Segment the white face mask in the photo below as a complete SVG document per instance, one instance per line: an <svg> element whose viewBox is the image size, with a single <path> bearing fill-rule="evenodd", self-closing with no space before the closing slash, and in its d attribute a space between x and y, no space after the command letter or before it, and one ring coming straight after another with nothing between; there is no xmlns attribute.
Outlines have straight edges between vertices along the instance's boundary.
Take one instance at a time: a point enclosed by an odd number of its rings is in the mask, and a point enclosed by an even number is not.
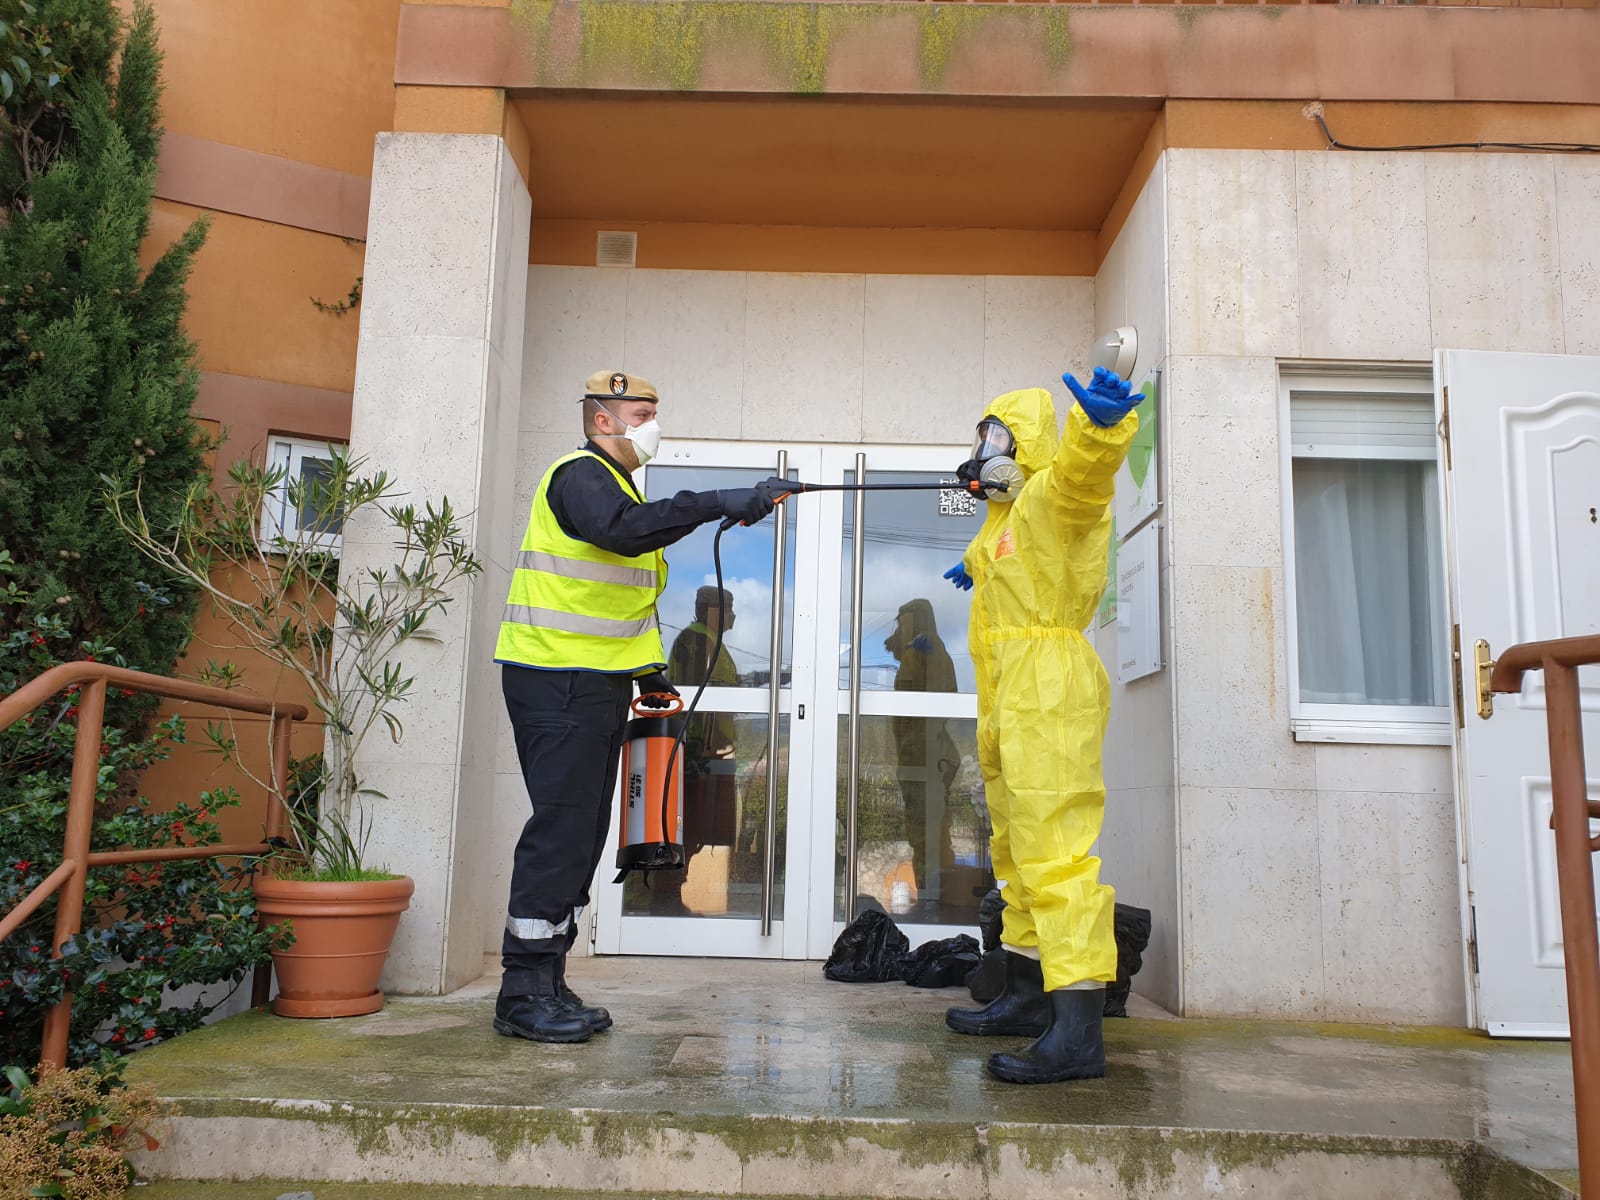
<svg viewBox="0 0 1600 1200"><path fill-rule="evenodd" d="M659 449L662 436L662 431L658 421L653 418L641 425L629 427L625 436L634 446L636 455L641 466L652 460Z"/></svg>
<svg viewBox="0 0 1600 1200"><path fill-rule="evenodd" d="M654 458L659 448L662 436L662 431L657 419L653 418L640 425L627 427L623 435L594 435L597 440L609 440L624 439L633 444L639 465L643 466ZM597 405L605 412L620 422L621 418L603 405Z"/></svg>

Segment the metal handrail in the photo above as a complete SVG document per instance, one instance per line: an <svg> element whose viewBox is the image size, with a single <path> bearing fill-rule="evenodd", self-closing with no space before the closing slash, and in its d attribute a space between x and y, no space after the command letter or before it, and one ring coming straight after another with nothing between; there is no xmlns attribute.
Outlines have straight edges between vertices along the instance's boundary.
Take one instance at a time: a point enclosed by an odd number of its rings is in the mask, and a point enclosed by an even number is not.
<svg viewBox="0 0 1600 1200"><path fill-rule="evenodd" d="M0 731L7 728L73 685L81 686L62 862L0 920L0 942L22 925L49 897L60 891L52 947L52 957L60 958L62 945L81 931L88 869L97 866L203 858L261 855L284 829L282 796L287 784L291 726L309 715L306 707L85 660L53 667L0 701ZM272 725L272 788L268 791L264 841L258 843L160 849L90 852L90 846L106 696L109 688L211 705L229 710L270 716ZM67 991L46 1016L40 1062L43 1067L65 1066L72 996ZM252 991L253 1004L266 1003L272 967L264 963L255 970Z"/></svg>
<svg viewBox="0 0 1600 1200"><path fill-rule="evenodd" d="M1583 1194L1600 1195L1600 937L1597 933L1592 854L1600 848L1600 839L1590 838L1589 823L1594 805L1587 793L1578 666L1600 663L1600 634L1517 644L1500 653L1490 672L1489 690L1498 693L1520 693L1526 672L1544 671L1557 869L1573 1067L1580 1184Z"/></svg>

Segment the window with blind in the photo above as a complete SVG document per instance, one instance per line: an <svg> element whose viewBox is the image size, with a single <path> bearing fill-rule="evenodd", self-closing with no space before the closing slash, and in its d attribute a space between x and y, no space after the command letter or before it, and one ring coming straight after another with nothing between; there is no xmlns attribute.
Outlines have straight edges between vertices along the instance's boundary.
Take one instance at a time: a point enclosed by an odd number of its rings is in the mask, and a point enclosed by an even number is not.
<svg viewBox="0 0 1600 1200"><path fill-rule="evenodd" d="M1447 743L1450 715L1436 434L1431 381L1426 374L1317 376L1283 373L1286 479L1285 528L1290 626L1291 721L1298 740Z"/></svg>

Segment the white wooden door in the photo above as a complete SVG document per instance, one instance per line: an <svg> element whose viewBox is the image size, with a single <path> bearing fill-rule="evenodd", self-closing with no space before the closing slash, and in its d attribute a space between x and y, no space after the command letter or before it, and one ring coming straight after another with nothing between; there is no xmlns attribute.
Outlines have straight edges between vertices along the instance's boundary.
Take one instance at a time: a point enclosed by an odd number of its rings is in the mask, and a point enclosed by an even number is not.
<svg viewBox="0 0 1600 1200"><path fill-rule="evenodd" d="M1456 761L1466 872L1466 920L1475 989L1475 1024L1496 1036L1567 1037L1568 1023L1553 833L1548 826L1552 807L1542 674L1530 673L1521 695L1497 697L1493 719L1479 719L1475 704L1473 646L1483 638L1496 653L1515 643L1600 632L1600 358L1438 350L1435 362L1436 402L1448 433L1445 454L1446 551L1462 670ZM1593 773L1600 764L1600 667L1580 672L1591 795L1600 795Z"/></svg>

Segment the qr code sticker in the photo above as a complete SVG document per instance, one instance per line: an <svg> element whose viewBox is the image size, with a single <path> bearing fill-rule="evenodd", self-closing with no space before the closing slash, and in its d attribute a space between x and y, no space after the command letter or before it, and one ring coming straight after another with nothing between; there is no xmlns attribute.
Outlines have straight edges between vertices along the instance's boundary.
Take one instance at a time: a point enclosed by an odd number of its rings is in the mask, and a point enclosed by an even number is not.
<svg viewBox="0 0 1600 1200"><path fill-rule="evenodd" d="M977 496L963 489L953 488L942 488L939 493L939 516L968 517L976 515L978 508ZM951 484L960 483L959 479L947 479L941 478L940 484Z"/></svg>

